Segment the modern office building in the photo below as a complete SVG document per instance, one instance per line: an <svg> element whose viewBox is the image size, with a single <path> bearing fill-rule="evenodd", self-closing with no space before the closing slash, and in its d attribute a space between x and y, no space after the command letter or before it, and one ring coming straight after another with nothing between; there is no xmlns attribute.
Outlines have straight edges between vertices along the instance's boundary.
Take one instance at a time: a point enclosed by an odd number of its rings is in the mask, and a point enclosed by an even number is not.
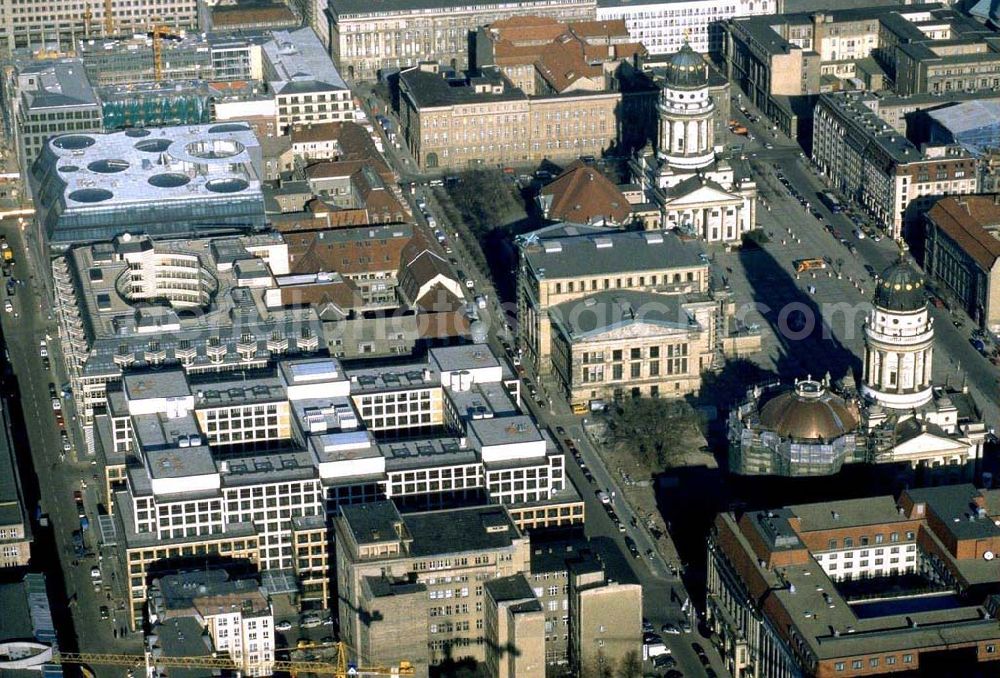
<svg viewBox="0 0 1000 678"><path fill-rule="evenodd" d="M95 86L119 85L152 82L156 82L155 49L160 50L160 81L214 80L212 53L208 38L203 34L195 33L159 38L159 47L155 48L152 34L140 34L104 39L93 39L80 41L77 51L84 64L89 81Z"/></svg>
<svg viewBox="0 0 1000 678"><path fill-rule="evenodd" d="M140 619L146 594L146 576L167 560L212 554L244 559L257 565L265 576L298 592L301 600L328 604L330 567L319 545L327 542L325 517L346 504L385 498L417 510L460 504L504 504L504 517L523 530L583 524L583 502L565 476L563 456L550 438L517 410L517 380L485 347L473 345L430 349L427 361L343 369L333 358L277 358L261 367L195 374L180 367L125 372L118 385L108 388L106 412L95 421L97 456L106 469L106 486L115 515L120 558L131 574L129 597L132 624Z"/></svg>
<svg viewBox="0 0 1000 678"><path fill-rule="evenodd" d="M925 245L924 266L929 278L949 291L981 329L1000 334L1000 196L994 194L942 198L925 215Z"/></svg>
<svg viewBox="0 0 1000 678"><path fill-rule="evenodd" d="M78 59L67 59L17 62L13 71L16 77L5 90L9 97L5 103L17 149L19 166L26 178L44 145L52 137L71 132L99 132L103 129L100 100L84 74L84 64Z"/></svg>
<svg viewBox="0 0 1000 678"><path fill-rule="evenodd" d="M547 159L560 160L600 154L618 139L617 111L621 104L622 93L605 89L598 91L572 91L558 95L528 96L494 66L452 78L435 63L424 63L399 74L399 115L403 136L415 160L423 168L463 168L472 165L527 164Z"/></svg>
<svg viewBox="0 0 1000 678"><path fill-rule="evenodd" d="M355 110L351 92L311 27L291 31L271 31L271 40L263 45L263 79L268 83L276 102L277 113L276 126L280 134L286 133L295 126L354 120Z"/></svg>
<svg viewBox="0 0 1000 678"><path fill-rule="evenodd" d="M21 47L43 48L54 43L64 50L73 50L80 39L145 32L149 27L151 17L156 17L158 24L178 29L195 29L198 25L198 0L111 0L110 35L104 35L110 19L105 14L106 2L79 3L68 0L56 0L44 2L22 2L18 0L1 0L0 5L0 36L4 41L3 49L8 52Z"/></svg>
<svg viewBox="0 0 1000 678"><path fill-rule="evenodd" d="M160 625L172 619L193 618L211 639L213 652L226 653L240 668L242 675L255 677L272 675L274 668L274 617L268 596L255 578L231 578L226 570L218 568L164 575L152 581L148 605L148 619L155 633Z"/></svg>
<svg viewBox="0 0 1000 678"><path fill-rule="evenodd" d="M6 399L2 399L0 417L0 568L26 567L31 559L31 548L33 537L26 500L22 491L14 444L11 438L11 423Z"/></svg>
<svg viewBox="0 0 1000 678"><path fill-rule="evenodd" d="M252 232L264 228L264 210L261 188L262 156L257 138L245 122L152 129L133 129L105 134L70 133L49 140L31 173L38 222L42 225L46 241L56 249L82 243L104 241L128 233L162 237L214 233Z"/></svg>
<svg viewBox="0 0 1000 678"><path fill-rule="evenodd" d="M831 186L867 211L875 224L896 240L908 235L907 228L919 222L920 216L935 199L947 195L976 193L978 188L976 160L959 146L926 146L921 150L877 115L878 98L869 93L821 94L814 113L812 158Z"/></svg>
<svg viewBox="0 0 1000 678"><path fill-rule="evenodd" d="M595 0L527 0L516 5L494 2L478 5L470 4L463 0L421 0L417 2L391 2L385 5L375 5L359 0L332 0L327 6L325 13L329 28L329 51L337 68L350 80L374 80L383 69L397 69L413 66L422 61L431 61L449 64L452 69L463 70L468 67L469 46L468 35L482 27L513 16L536 16L551 17L561 21L594 20Z"/></svg>
<svg viewBox="0 0 1000 678"><path fill-rule="evenodd" d="M193 372L247 369L264 365L270 356L318 351L323 331L312 308L266 308L263 285L271 284L274 276L288 275L287 246L278 236L263 235L176 241L154 241L146 237L123 236L110 242L78 247L53 260L56 308L60 324L60 337L79 423L93 452L93 417L107 406L107 384L119 381L126 370L161 365L178 365Z"/></svg>
<svg viewBox="0 0 1000 678"><path fill-rule="evenodd" d="M723 33L719 24L729 18L776 14L779 10L779 4L774 0L740 0L730 3L720 3L709 0L685 0L667 3L623 0L599 0L596 13L598 21L624 20L631 38L644 45L651 55L674 54L687 42L698 53L718 54L722 51Z"/></svg>
<svg viewBox="0 0 1000 678"><path fill-rule="evenodd" d="M1000 528L993 522L1000 511L996 492L965 484L904 491L900 497L882 496L718 515L708 541L707 618L718 638L728 672L739 678L792 675L841 676L872 675L908 671L970 675L979 670L995 672L1000 635L997 617L995 552L1000 546Z"/></svg>

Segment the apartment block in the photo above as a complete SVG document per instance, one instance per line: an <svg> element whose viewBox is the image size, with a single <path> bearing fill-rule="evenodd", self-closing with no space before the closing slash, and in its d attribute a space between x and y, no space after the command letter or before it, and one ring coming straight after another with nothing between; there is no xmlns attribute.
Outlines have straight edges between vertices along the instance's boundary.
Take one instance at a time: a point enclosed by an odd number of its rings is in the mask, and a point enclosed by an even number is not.
<svg viewBox="0 0 1000 678"><path fill-rule="evenodd" d="M214 652L227 653L245 676L267 676L273 674L275 641L274 634L274 619L269 599L256 578L231 578L226 570L218 568L165 575L153 580L149 597L149 620L155 632L158 625L172 619L193 618L211 639Z"/></svg>
<svg viewBox="0 0 1000 678"><path fill-rule="evenodd" d="M813 135L813 159L831 186L867 211L877 226L896 239L904 237L907 227L919 221L919 215L935 198L951 194L972 194L979 188L975 159L958 146L930 147L919 149L876 114L878 99L870 93L838 93L821 95L814 114Z"/></svg>
<svg viewBox="0 0 1000 678"><path fill-rule="evenodd" d="M637 651L642 642L642 585L613 581L601 563L591 559L569 562L568 576L569 623L573 631L570 635L569 654L571 668L576 676L592 672L606 673L619 666L626 655Z"/></svg>
<svg viewBox="0 0 1000 678"><path fill-rule="evenodd" d="M993 194L941 198L924 216L925 231L924 268L930 277L947 290L958 300L979 328L1000 333L1000 237L1000 196Z"/></svg>
<svg viewBox="0 0 1000 678"><path fill-rule="evenodd" d="M919 671L971 674L981 666L990 673L997 661L1000 626L996 620L996 576L991 562L1000 543L1000 530L993 520L1000 508L995 492L962 484L904 491L899 497L883 496L718 515L708 541L707 618L720 640L726 668L737 677L788 675L850 676Z"/></svg>
<svg viewBox="0 0 1000 678"><path fill-rule="evenodd" d="M472 165L525 164L546 159L566 159L586 155L598 155L614 143L618 135L616 112L621 104L621 93L613 91L573 92L564 95L529 97L495 68L487 68L474 75L464 75L452 80L435 65L429 63L403 72L399 79L400 98L399 115L404 138L417 163L424 168L462 168Z"/></svg>
<svg viewBox="0 0 1000 678"><path fill-rule="evenodd" d="M515 678L519 676L541 676L545 674L545 618L543 609L523 573L511 576L493 579L485 583L485 602L484 609L485 623L486 667L487 675L497 678Z"/></svg>
<svg viewBox="0 0 1000 678"><path fill-rule="evenodd" d="M355 116L353 99L349 88L313 30L307 27L292 31L271 31L271 40L263 45L263 76L274 95L277 113L276 124L279 134L285 134L295 126L352 120Z"/></svg>
<svg viewBox="0 0 1000 678"><path fill-rule="evenodd" d="M529 0L513 5L493 2L479 5L468 4L465 0L407 0L375 5L358 0L331 0L324 13L329 27L329 51L337 67L351 80L374 80L382 70L411 67L424 60L450 64L451 68L462 70L468 67L469 46L468 35L481 27L515 16L538 16L555 18L561 21L594 20L596 7L594 0Z"/></svg>
<svg viewBox="0 0 1000 678"><path fill-rule="evenodd" d="M492 581L530 571L530 542L502 507L494 506L401 514L391 501L344 506L335 520L337 577L341 634L357 650L359 661L369 665L396 664L406 659L419 668L438 663L447 655L456 660L468 656L483 662L486 658L486 586ZM391 615L386 612L406 606L407 614ZM383 642L390 638L400 639L395 642ZM383 601L390 606L384 613Z"/></svg>

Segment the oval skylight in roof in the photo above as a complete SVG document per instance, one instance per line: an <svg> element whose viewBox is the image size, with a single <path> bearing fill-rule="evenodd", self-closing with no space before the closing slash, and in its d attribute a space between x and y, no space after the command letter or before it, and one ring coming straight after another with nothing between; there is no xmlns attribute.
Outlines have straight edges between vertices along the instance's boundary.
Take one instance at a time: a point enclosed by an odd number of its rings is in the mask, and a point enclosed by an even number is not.
<svg viewBox="0 0 1000 678"><path fill-rule="evenodd" d="M230 139L214 139L189 143L185 148L186 152L194 157L204 159L217 159L228 158L240 154L245 150L245 146L241 143Z"/></svg>
<svg viewBox="0 0 1000 678"><path fill-rule="evenodd" d="M163 138L158 138L156 139L147 139L137 142L134 146L135 149L142 152L159 153L165 151L174 141Z"/></svg>
<svg viewBox="0 0 1000 678"><path fill-rule="evenodd" d="M52 142L52 145L58 148L66 150L79 150L90 147L95 144L95 138L85 135L66 135L55 138Z"/></svg>
<svg viewBox="0 0 1000 678"><path fill-rule="evenodd" d="M241 191L248 188L249 184L246 180L239 178L227 178L223 179L217 179L207 182L205 186L207 190L218 193L233 193Z"/></svg>
<svg viewBox="0 0 1000 678"><path fill-rule="evenodd" d="M88 164L88 169L94 172L105 174L110 174L125 171L130 166L127 161L119 159L100 159Z"/></svg>
<svg viewBox="0 0 1000 678"><path fill-rule="evenodd" d="M242 131L249 131L249 127L242 123L225 123L223 124L216 125L209 128L208 133L212 134Z"/></svg>
<svg viewBox="0 0 1000 678"><path fill-rule="evenodd" d="M190 179L187 175L179 173L164 173L154 175L148 179L148 183L159 188L173 188L182 186L189 183Z"/></svg>
<svg viewBox="0 0 1000 678"><path fill-rule="evenodd" d="M113 193L109 190L98 188L86 188L73 191L67 196L70 200L83 203L95 203L105 201L113 197Z"/></svg>

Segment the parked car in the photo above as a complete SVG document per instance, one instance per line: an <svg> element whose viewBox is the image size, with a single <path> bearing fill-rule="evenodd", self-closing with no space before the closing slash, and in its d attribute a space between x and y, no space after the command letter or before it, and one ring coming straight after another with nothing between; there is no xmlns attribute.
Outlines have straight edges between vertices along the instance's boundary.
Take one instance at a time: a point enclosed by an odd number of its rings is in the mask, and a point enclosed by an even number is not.
<svg viewBox="0 0 1000 678"><path fill-rule="evenodd" d="M302 618L301 627L306 629L318 627L322 624L322 620L319 616L311 615L307 615Z"/></svg>
<svg viewBox="0 0 1000 678"><path fill-rule="evenodd" d="M663 654L653 657L653 663L654 667L659 669L672 668L677 665L677 661L670 654Z"/></svg>
<svg viewBox="0 0 1000 678"><path fill-rule="evenodd" d="M275 629L279 631L287 631L292 629L292 623L286 620L280 622L275 625Z"/></svg>
<svg viewBox="0 0 1000 678"><path fill-rule="evenodd" d="M666 623L661 628L661 633L669 635L680 635L680 629L675 625L670 623Z"/></svg>
<svg viewBox="0 0 1000 678"><path fill-rule="evenodd" d="M106 605L102 605L99 609L100 617L101 620L108 620L110 615L109 614L109 609Z"/></svg>

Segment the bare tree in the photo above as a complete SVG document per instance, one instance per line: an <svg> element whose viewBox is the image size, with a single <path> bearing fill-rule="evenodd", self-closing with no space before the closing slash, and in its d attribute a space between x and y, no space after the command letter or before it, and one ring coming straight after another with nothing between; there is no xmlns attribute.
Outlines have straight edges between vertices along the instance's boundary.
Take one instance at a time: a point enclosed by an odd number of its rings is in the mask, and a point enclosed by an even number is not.
<svg viewBox="0 0 1000 678"><path fill-rule="evenodd" d="M598 650L597 655L591 660L584 663L580 668L580 678L614 678L613 662L608 658L602 650Z"/></svg>
<svg viewBox="0 0 1000 678"><path fill-rule="evenodd" d="M641 678L642 674L642 662L638 651L633 650L626 653L620 660L618 672L618 678Z"/></svg>
<svg viewBox="0 0 1000 678"><path fill-rule="evenodd" d="M686 451L678 442L695 430L698 421L697 414L686 401L648 398L635 398L625 400L612 406L609 427L612 441L616 451L634 450L642 462L650 466L669 467L681 462Z"/></svg>

